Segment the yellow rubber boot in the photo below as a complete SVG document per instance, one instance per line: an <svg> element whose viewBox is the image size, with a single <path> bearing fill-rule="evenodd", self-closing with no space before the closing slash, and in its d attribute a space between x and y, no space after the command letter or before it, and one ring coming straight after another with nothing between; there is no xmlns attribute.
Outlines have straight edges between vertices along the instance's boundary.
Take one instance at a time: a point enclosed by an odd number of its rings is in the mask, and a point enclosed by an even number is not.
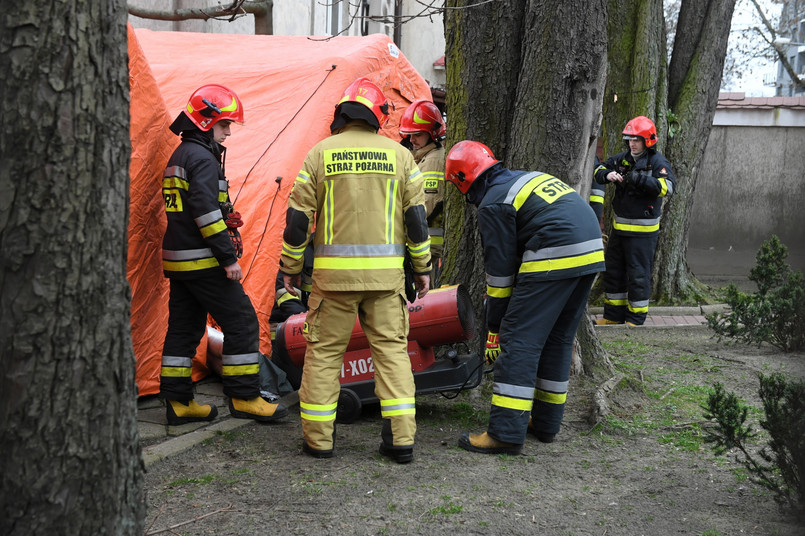
<svg viewBox="0 0 805 536"><path fill-rule="evenodd" d="M623 322L621 322L604 318L602 318L595 321L596 325L616 325L623 324Z"/></svg>
<svg viewBox="0 0 805 536"><path fill-rule="evenodd" d="M491 436L486 432L479 434L475 434L463 433L459 439L459 446L464 449L473 452L488 454L506 454L519 455L522 449L522 444L509 443L497 440Z"/></svg>
<svg viewBox="0 0 805 536"><path fill-rule="evenodd" d="M280 404L269 403L260 396L250 399L245 399L231 398L229 401L230 414L234 417L239 418L256 420L262 422L267 422L277 420L285 417L288 412L286 408Z"/></svg>
<svg viewBox="0 0 805 536"><path fill-rule="evenodd" d="M193 400L186 402L171 400L167 400L167 420L169 425L180 425L194 422L213 421L218 413L216 405L200 405Z"/></svg>

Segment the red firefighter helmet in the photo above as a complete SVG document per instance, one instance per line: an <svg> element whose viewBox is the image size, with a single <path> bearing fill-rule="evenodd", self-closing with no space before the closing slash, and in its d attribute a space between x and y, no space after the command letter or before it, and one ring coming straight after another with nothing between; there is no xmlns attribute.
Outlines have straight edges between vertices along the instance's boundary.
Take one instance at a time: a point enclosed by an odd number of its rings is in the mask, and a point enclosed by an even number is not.
<svg viewBox="0 0 805 536"><path fill-rule="evenodd" d="M623 131L623 139L627 140L639 137L644 140L646 147L651 147L657 143L656 127L652 120L644 116L639 116L630 120L626 125Z"/></svg>
<svg viewBox="0 0 805 536"><path fill-rule="evenodd" d="M407 108L402 117L399 131L402 137L420 132L427 132L430 136L431 140L436 141L444 137L446 130L444 122L441 113L435 104L427 100L416 100Z"/></svg>
<svg viewBox="0 0 805 536"><path fill-rule="evenodd" d="M346 102L355 102L366 106L376 118L380 129L385 124L389 116L389 104L380 88L367 78L363 77L356 80L345 89L343 96L336 107L336 115L338 115L338 109L340 105Z"/></svg>
<svg viewBox="0 0 805 536"><path fill-rule="evenodd" d="M447 156L446 161L445 178L451 182L465 195L475 180L485 171L495 164L499 162L494 156L490 148L482 143L474 141L466 140L458 143L452 147Z"/></svg>
<svg viewBox="0 0 805 536"><path fill-rule="evenodd" d="M241 124L244 120L244 111L240 100L235 92L223 86L215 84L210 84L198 88L191 96L184 111L185 115L202 131L209 131L215 123L221 120L229 120Z"/></svg>

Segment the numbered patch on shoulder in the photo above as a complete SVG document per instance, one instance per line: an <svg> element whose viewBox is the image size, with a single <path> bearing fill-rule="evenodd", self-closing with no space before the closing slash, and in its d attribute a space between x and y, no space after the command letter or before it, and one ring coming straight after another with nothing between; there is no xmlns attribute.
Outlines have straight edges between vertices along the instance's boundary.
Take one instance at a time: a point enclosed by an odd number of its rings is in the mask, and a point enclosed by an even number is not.
<svg viewBox="0 0 805 536"><path fill-rule="evenodd" d="M554 202L561 197L575 191L574 189L556 177L552 177L547 180L540 183L534 191L534 193L545 201L550 204Z"/></svg>

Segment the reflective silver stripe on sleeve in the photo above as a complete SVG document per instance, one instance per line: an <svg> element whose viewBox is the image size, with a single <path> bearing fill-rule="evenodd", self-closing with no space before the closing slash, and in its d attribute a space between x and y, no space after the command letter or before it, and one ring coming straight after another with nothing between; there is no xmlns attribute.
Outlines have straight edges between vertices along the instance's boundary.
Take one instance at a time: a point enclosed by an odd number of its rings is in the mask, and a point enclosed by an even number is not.
<svg viewBox="0 0 805 536"><path fill-rule="evenodd" d="M430 236L444 236L444 232L443 228L437 228L429 227L428 230Z"/></svg>
<svg viewBox="0 0 805 536"><path fill-rule="evenodd" d="M493 383L493 393L495 394L517 398L525 399L529 399L533 398L534 390L532 387L519 386L515 385L495 382L497 383Z"/></svg>
<svg viewBox="0 0 805 536"><path fill-rule="evenodd" d="M163 355L161 365L167 367L192 367L192 358L180 356L171 356Z"/></svg>
<svg viewBox="0 0 805 536"><path fill-rule="evenodd" d="M535 251L531 250L527 250L523 255L523 262L547 259L553 259L580 255L586 253L603 249L603 243L600 237L583 242L569 245L544 248Z"/></svg>
<svg viewBox="0 0 805 536"><path fill-rule="evenodd" d="M494 287L504 288L513 286L515 280L515 276L492 276L486 273L486 281L487 285Z"/></svg>
<svg viewBox="0 0 805 536"><path fill-rule="evenodd" d="M177 177L186 180L186 171L183 167L177 166L171 166L166 168L164 172L163 177Z"/></svg>
<svg viewBox="0 0 805 536"><path fill-rule="evenodd" d="M315 247L314 256L341 257L361 257L384 256L403 256L405 251L403 244L383 244L373 245L369 244L365 245L355 244L320 244Z"/></svg>
<svg viewBox="0 0 805 536"><path fill-rule="evenodd" d="M258 363L259 353L255 352L253 353L232 355L222 354L222 363L229 366L236 365L241 365L254 364Z"/></svg>
<svg viewBox="0 0 805 536"><path fill-rule="evenodd" d="M209 248L201 248L203 249L181 250L163 250L163 259L171 261L181 261L194 260L213 256L212 250Z"/></svg>
<svg viewBox="0 0 805 536"><path fill-rule="evenodd" d="M225 180L220 180L218 181L219 187L219 191L222 192L226 192L228 189L228 182Z"/></svg>
<svg viewBox="0 0 805 536"><path fill-rule="evenodd" d="M658 225L660 221L660 218L648 219L632 219L624 218L616 216L614 221L619 224L631 225L644 226L649 226Z"/></svg>
<svg viewBox="0 0 805 536"><path fill-rule="evenodd" d="M220 209L216 209L208 213L198 217L194 219L198 227L202 227L223 219L222 213Z"/></svg>

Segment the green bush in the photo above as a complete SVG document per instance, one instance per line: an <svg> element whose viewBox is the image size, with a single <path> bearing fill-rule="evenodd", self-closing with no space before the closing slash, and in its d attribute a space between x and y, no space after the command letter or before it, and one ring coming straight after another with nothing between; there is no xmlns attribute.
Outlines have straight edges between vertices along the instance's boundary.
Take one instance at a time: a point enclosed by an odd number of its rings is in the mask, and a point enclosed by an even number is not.
<svg viewBox="0 0 805 536"><path fill-rule="evenodd" d="M770 240L763 243L756 256L756 266L750 270L749 279L756 283L758 290L755 294L744 294L732 282L726 289L726 302L730 308L726 313L712 313L706 316L709 327L713 329L720 338L728 337L747 344L767 342L787 352L805 348L805 281L801 272L792 270L786 262L788 254L787 249L775 235Z"/></svg>
<svg viewBox="0 0 805 536"><path fill-rule="evenodd" d="M705 430L707 437L706 441L713 444L712 449L718 456L736 448L742 456L736 455L736 459L746 467L752 481L773 492L776 501L782 506L787 506L801 519L805 519L805 380L787 381L781 373L775 373L769 376L760 375L760 394L766 419L760 421L760 425L767 431L770 437L768 444L759 451L760 461L752 456L748 442L757 436L745 422L749 408L732 393L725 393L722 384L716 383L708 398L705 416L708 420L715 420L716 427Z"/></svg>

